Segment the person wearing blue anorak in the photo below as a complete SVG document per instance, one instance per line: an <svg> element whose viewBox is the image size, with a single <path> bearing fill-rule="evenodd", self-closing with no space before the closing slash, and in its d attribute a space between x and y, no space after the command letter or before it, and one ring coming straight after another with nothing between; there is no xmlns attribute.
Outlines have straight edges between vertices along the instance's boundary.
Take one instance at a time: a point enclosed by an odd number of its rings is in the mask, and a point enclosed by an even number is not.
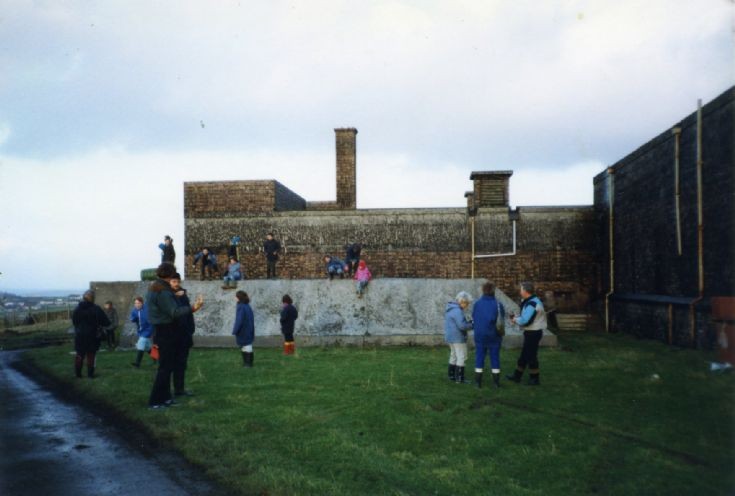
<svg viewBox="0 0 735 496"><path fill-rule="evenodd" d="M336 257L330 256L328 255L324 257L325 268L327 272L329 280L332 280L335 275L339 275L341 279L344 279L344 273L345 265L343 261Z"/></svg>
<svg viewBox="0 0 735 496"><path fill-rule="evenodd" d="M138 339L136 344L137 354L135 361L130 364L136 368L140 368L142 358L145 352L150 351L152 344L152 339L153 329L148 319L146 306L144 304L144 299L140 296L136 296L134 302L134 307L131 312L129 320L136 324L137 328Z"/></svg>
<svg viewBox="0 0 735 496"><path fill-rule="evenodd" d="M450 381L461 383L466 383L465 378L465 363L467 355L467 331L472 328L472 322L468 321L465 316L464 311L470 304L472 299L470 295L463 291L458 293L454 300L447 303L445 310L445 342L449 345L450 349L448 372L448 377Z"/></svg>
<svg viewBox="0 0 735 496"><path fill-rule="evenodd" d="M246 292L242 291L237 291L236 296L237 300L236 317L232 333L235 336L237 345L241 348L244 367L252 368L254 360L253 342L254 340L254 316L251 308L249 304L250 300Z"/></svg>
<svg viewBox="0 0 735 496"><path fill-rule="evenodd" d="M230 261L223 279L224 283L221 289L233 289L237 287L237 281L241 280L242 278L241 264L238 261L236 257L230 257Z"/></svg>
<svg viewBox="0 0 735 496"><path fill-rule="evenodd" d="M472 313L475 345L475 383L478 388L482 388L482 379L485 356L489 353L490 359L492 376L495 387L500 387L500 350L502 342L502 336L497 332L496 323L499 315L504 319L504 310L495 297L495 285L491 282L486 282L482 287L482 297L474 304Z"/></svg>
<svg viewBox="0 0 735 496"><path fill-rule="evenodd" d="M520 294L522 298L520 316L514 317L513 321L523 330L523 345L520 357L517 362L517 367L513 375L506 375L507 379L519 383L526 368L529 368L529 378L528 385L535 386L540 385L540 380L538 356L538 348L547 324L546 313L542 302L534 293L534 285L530 282L521 282L520 287Z"/></svg>

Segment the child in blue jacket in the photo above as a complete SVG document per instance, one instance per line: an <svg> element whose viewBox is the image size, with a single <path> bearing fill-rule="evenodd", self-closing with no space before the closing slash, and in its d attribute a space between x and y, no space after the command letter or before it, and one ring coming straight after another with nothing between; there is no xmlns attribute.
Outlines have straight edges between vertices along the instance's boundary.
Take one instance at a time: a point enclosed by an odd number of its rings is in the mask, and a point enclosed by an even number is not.
<svg viewBox="0 0 735 496"><path fill-rule="evenodd" d="M236 338L236 343L241 349L243 360L244 367L252 368L254 359L253 345L254 337L254 316L251 308L249 304L250 300L246 292L242 291L237 291L236 295L237 301L236 318L232 333Z"/></svg>
<svg viewBox="0 0 735 496"><path fill-rule="evenodd" d="M153 326L148 322L147 308L144 304L144 299L140 296L135 296L134 307L130 315L130 321L136 323L137 327L138 340L136 344L137 353L136 360L131 365L139 369L143 355L146 351L150 351L152 343Z"/></svg>

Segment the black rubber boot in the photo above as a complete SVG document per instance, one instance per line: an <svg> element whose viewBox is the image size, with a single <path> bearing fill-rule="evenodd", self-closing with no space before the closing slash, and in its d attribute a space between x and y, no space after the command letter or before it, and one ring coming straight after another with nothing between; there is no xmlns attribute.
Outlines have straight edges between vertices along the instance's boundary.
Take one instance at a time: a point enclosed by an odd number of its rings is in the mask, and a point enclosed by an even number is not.
<svg viewBox="0 0 735 496"><path fill-rule="evenodd" d="M245 352L241 352L243 361L243 366L246 367L248 366L248 362L247 353Z"/></svg>
<svg viewBox="0 0 735 496"><path fill-rule="evenodd" d="M506 375L507 379L520 384L523 373L523 371L519 371L517 368L512 375Z"/></svg>
<svg viewBox="0 0 735 496"><path fill-rule="evenodd" d="M448 379L453 382L456 380L456 365L452 364L449 364L448 369Z"/></svg>
<svg viewBox="0 0 735 496"><path fill-rule="evenodd" d="M141 363L144 352L139 350L137 353L135 362L131 363L131 365L137 368L140 368Z"/></svg>
<svg viewBox="0 0 735 496"><path fill-rule="evenodd" d="M538 373L534 373L536 374L530 374L529 379L527 385L532 386L539 386L540 384L540 378Z"/></svg>
<svg viewBox="0 0 735 496"><path fill-rule="evenodd" d="M477 388L481 388L482 386L482 377L483 373L481 372L477 372L476 370L475 375L475 385Z"/></svg>
<svg viewBox="0 0 735 496"><path fill-rule="evenodd" d="M87 373L88 378L94 378L95 367L93 366L89 367L88 366Z"/></svg>
<svg viewBox="0 0 735 496"><path fill-rule="evenodd" d="M465 367L457 367L456 382L458 383L465 384L469 383L465 380Z"/></svg>
<svg viewBox="0 0 735 496"><path fill-rule="evenodd" d="M492 376L495 388L499 388L500 386L500 373L492 373Z"/></svg>
<svg viewBox="0 0 735 496"><path fill-rule="evenodd" d="M76 366L75 364L75 374L77 378L82 378L82 367L80 366Z"/></svg>
<svg viewBox="0 0 735 496"><path fill-rule="evenodd" d="M245 359L246 361L245 366L249 368L253 368L254 357L254 353L252 352L246 352L245 355Z"/></svg>
<svg viewBox="0 0 735 496"><path fill-rule="evenodd" d="M329 279L330 281L334 279L334 275L333 273L329 273Z"/></svg>

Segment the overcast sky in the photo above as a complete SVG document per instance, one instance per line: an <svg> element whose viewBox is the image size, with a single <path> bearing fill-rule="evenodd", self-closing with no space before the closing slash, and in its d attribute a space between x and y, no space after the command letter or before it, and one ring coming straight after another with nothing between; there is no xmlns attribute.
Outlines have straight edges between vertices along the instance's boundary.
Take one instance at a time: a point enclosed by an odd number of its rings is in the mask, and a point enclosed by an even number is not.
<svg viewBox="0 0 735 496"><path fill-rule="evenodd" d="M90 280L132 280L161 259L157 245L167 233L183 253L183 181L275 178L310 201L335 199L334 127L358 128L358 208L463 206L471 170L514 170L509 190L512 205L592 204L592 176L695 110L697 99L711 100L735 82L732 0L564 1L245 1L0 1L0 290L83 289Z"/></svg>

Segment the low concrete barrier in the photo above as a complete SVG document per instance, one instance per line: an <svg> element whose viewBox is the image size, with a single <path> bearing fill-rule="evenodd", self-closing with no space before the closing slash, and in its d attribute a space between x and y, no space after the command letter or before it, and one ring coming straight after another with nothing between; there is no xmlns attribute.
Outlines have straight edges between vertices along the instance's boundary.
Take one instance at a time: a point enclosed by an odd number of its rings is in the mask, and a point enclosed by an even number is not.
<svg viewBox="0 0 735 496"><path fill-rule="evenodd" d="M371 281L362 299L356 296L354 282L349 280L256 280L240 281L237 288L246 291L250 297L255 320L256 346L278 346L282 343L279 318L282 296L289 293L300 313L294 331L299 346L346 345L438 345L443 343L443 326L446 303L461 291L467 291L475 297L479 297L484 279L378 279ZM235 290L223 290L219 281L187 281L182 284L188 291L192 301L200 294L204 297L205 305L195 316L196 325L195 346L234 346L234 339L231 334L236 312ZM97 290L97 301L128 299L128 305L119 307L121 317L127 318L132 307L132 296L138 294L145 296L148 284L143 282L94 282L90 285ZM520 347L523 335L516 326L506 320L506 335L502 345L507 348ZM518 314L518 305L501 291L496 291L496 296L509 313ZM127 322L122 332L123 344L134 342L135 326ZM556 335L545 333L541 346L557 346Z"/></svg>

